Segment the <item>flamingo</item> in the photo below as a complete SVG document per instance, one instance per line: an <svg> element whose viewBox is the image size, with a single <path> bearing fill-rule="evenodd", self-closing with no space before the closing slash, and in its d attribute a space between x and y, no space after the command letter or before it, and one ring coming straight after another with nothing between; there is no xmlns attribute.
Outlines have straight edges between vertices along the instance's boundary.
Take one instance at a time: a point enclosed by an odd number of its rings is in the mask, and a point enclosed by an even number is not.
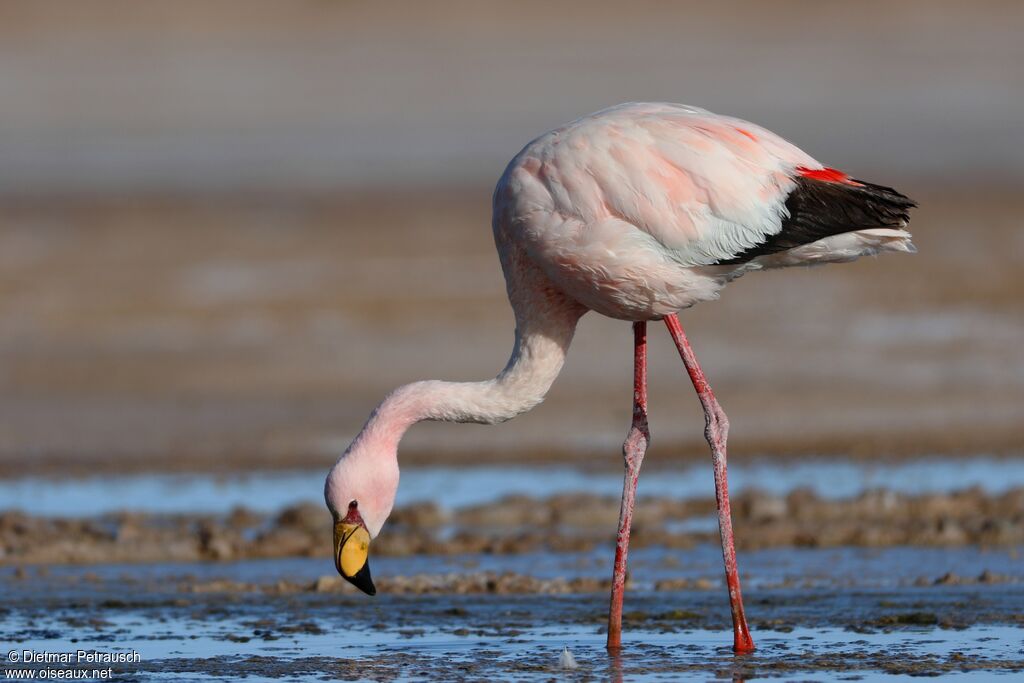
<svg viewBox="0 0 1024 683"><path fill-rule="evenodd" d="M700 302L716 299L724 285L748 272L781 267L851 261L869 253L916 251L906 228L914 202L894 189L858 180L822 164L786 140L753 123L678 103L625 103L585 116L532 140L509 162L494 191L492 229L515 319L514 347L505 368L493 379L479 382L420 381L399 387L383 400L326 477L325 500L334 520L334 555L337 572L365 593L375 594L367 552L392 510L399 481L397 448L408 427L423 420L493 424L506 421L539 405L559 373L580 318L589 311L632 323L634 375L632 423L623 446L625 472L613 569L606 647L613 653L621 648L621 621L631 524L640 469L650 438L647 416L647 322L664 320L705 413L705 437L711 448L721 542L737 654L755 650L745 617L735 553L728 491L726 443L729 423L698 362L676 314Z"/></svg>

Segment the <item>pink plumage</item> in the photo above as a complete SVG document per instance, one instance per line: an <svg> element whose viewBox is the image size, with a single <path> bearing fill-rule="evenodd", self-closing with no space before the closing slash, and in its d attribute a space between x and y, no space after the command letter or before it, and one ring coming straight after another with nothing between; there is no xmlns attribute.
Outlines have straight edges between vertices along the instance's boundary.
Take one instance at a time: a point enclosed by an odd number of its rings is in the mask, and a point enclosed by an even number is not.
<svg viewBox="0 0 1024 683"><path fill-rule="evenodd" d="M716 296L724 284L751 269L846 259L883 250L910 250L909 234L890 225L862 226L877 231L831 242L782 260L765 258L724 268L719 265L781 231L788 213L786 203L801 177L826 182L847 178L844 174L826 167L790 143L756 124L681 105L657 103L629 103L606 109L563 126L532 141L510 162L495 191L495 229L506 239L520 243L551 280L589 308L615 318L642 320L659 318Z"/></svg>
<svg viewBox="0 0 1024 683"><path fill-rule="evenodd" d="M324 496L336 522L335 553L338 570L362 590L374 592L367 563L355 574L345 574L365 557L369 541L354 550L347 539L377 536L391 511L399 481L397 446L408 427L422 420L492 423L508 420L540 403L559 373L579 319L590 310L634 323L634 422L623 448L626 465L608 625L608 649L621 646L621 614L632 513L639 471L649 437L646 408L646 321L664 319L706 414L705 434L712 451L725 572L734 626L734 649L744 653L754 648L745 619L731 527L726 466L727 417L715 398L678 320L677 312L715 297L728 282L751 271L797 265L847 261L882 251L914 251L906 227L913 202L891 188L862 181L822 164L782 138L755 124L678 104L629 102L584 117L534 139L509 163L494 192L493 231L516 321L515 342L509 362L494 379L480 382L421 381L399 387L381 403L327 477Z"/></svg>

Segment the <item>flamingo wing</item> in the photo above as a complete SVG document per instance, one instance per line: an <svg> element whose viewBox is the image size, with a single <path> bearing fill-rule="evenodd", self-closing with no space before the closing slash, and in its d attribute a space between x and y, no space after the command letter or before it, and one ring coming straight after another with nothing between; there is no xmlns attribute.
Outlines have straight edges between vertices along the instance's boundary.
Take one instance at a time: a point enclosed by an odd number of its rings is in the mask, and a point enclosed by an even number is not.
<svg viewBox="0 0 1024 683"><path fill-rule="evenodd" d="M828 169L791 143L753 123L688 106L658 103L629 103L595 113L536 139L513 161L508 182L519 184L529 202L524 212L542 210L559 218L578 240L590 231L607 241L609 221L620 230L631 228L653 239L677 264L689 266L735 263L767 251L802 239L802 243L843 231L886 224L866 219L843 224L842 214L830 220L793 215L794 210L819 211L843 192L803 192L804 203L788 201L794 191L820 186L878 187L850 181L844 174ZM785 232L788 223L812 230L786 240L776 237Z"/></svg>

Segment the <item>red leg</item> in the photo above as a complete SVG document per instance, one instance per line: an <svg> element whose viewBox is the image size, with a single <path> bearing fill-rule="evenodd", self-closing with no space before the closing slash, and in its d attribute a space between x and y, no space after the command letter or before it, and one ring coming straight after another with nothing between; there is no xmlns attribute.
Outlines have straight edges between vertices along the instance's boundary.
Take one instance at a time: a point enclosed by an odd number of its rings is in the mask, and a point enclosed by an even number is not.
<svg viewBox="0 0 1024 683"><path fill-rule="evenodd" d="M633 511L640 467L650 439L647 415L647 394L646 321L633 323L634 337L634 392L632 425L623 446L625 471L612 584L607 640L608 651L618 651L621 647L621 624L624 586L626 579L627 559Z"/></svg>
<svg viewBox="0 0 1024 683"><path fill-rule="evenodd" d="M719 522L725 570L734 630L734 651L738 653L752 652L755 648L746 622L736 561L728 490L726 445L729 423L726 415L717 401L698 363L677 316L673 314L665 317L665 322L674 341L702 405L706 420L705 436L712 450Z"/></svg>

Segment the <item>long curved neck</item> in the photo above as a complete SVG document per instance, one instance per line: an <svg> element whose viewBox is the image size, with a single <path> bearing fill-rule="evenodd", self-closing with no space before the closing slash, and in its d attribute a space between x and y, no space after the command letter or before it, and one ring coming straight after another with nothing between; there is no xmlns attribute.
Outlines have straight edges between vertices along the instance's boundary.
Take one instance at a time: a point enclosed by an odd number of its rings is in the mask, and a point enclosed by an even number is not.
<svg viewBox="0 0 1024 683"><path fill-rule="evenodd" d="M506 366L494 379L477 382L421 381L402 386L395 390L376 408L353 445L370 440L392 452L396 450L402 435L414 423L426 420L491 424L503 422L529 410L541 402L561 370L577 324L585 310L577 304L550 296L531 307L515 305L517 321L513 351Z"/></svg>

